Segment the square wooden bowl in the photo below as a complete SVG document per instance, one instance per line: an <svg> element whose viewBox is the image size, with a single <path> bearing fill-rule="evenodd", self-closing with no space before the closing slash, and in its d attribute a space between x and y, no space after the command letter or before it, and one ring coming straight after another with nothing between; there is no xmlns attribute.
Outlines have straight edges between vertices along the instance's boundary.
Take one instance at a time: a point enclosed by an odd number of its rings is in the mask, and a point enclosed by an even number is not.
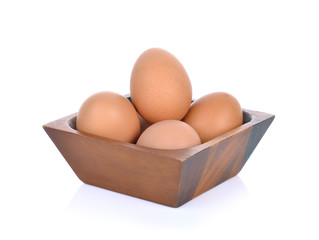
<svg viewBox="0 0 319 240"><path fill-rule="evenodd" d="M253 151L274 119L275 115L243 109L244 121L243 125L205 143L191 148L176 150L166 150L154 149L82 133L76 130L76 113L70 115L44 125L44 129L80 180L85 183L154 202L173 207L178 207L219 184L238 174L247 161Z"/></svg>

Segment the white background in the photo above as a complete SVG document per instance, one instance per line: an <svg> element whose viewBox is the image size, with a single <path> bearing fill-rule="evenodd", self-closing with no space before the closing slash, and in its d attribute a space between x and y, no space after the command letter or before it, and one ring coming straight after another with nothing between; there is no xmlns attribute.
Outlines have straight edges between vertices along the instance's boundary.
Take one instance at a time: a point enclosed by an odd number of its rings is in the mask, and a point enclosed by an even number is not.
<svg viewBox="0 0 319 240"><path fill-rule="evenodd" d="M319 1L227 1L68 1L28 1L0 0L0 162L0 239L278 239L319 239L318 225L319 219L318 127L319 123L318 105L319 55ZM142 52L151 47L161 47L173 53L183 64L191 78L194 98L216 91L225 91L234 95L244 108L276 114L276 118L239 175L176 209L86 185L78 179L44 131L42 125L77 111L84 100L96 91L109 90L124 94L129 93L129 78L135 60Z"/></svg>

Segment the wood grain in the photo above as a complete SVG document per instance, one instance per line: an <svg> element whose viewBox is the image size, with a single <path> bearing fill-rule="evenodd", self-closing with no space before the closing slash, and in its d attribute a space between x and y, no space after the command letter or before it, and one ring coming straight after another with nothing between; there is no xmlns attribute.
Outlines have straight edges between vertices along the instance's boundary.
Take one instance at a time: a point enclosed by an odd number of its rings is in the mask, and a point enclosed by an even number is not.
<svg viewBox="0 0 319 240"><path fill-rule="evenodd" d="M204 192L217 185L234 176L241 170L242 166L242 161L251 131L251 128L247 129L247 130L233 136L222 141L210 148L210 150L201 178L194 194L194 197Z"/></svg>
<svg viewBox="0 0 319 240"><path fill-rule="evenodd" d="M245 124L203 144L192 148L177 150L166 150L154 149L95 136L78 132L75 125L76 113L44 125L44 129L80 180L85 183L169 206L178 207L219 184L236 175L242 168L274 118L274 115L248 110L244 110Z"/></svg>

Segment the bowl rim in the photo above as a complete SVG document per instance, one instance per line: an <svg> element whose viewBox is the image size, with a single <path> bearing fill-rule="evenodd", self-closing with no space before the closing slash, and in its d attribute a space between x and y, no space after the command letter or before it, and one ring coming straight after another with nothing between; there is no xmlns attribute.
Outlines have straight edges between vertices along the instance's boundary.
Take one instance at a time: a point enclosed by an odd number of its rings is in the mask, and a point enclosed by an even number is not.
<svg viewBox="0 0 319 240"><path fill-rule="evenodd" d="M94 139L97 141L101 141L107 144L113 144L122 146L124 148L128 148L136 151L143 152L147 152L154 155L158 155L169 158L173 158L182 161L186 160L194 155L199 153L234 136L243 132L257 124L269 118L275 117L274 115L262 112L255 111L242 108L243 113L246 120L243 124L220 135L206 142L193 147L180 149L157 149L144 146L137 145L134 143L129 143L120 141L98 136L92 134L86 133L81 132L72 127L73 122L74 122L77 115L77 112L61 118L43 125L43 128L49 128L64 132L70 134L76 135L82 137Z"/></svg>

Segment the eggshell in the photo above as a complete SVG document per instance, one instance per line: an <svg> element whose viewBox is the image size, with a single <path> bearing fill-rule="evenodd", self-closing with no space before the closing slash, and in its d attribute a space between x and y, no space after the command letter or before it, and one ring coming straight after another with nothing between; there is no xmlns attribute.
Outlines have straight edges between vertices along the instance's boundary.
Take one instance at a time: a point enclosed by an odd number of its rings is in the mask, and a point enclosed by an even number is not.
<svg viewBox="0 0 319 240"><path fill-rule="evenodd" d="M184 122L177 120L164 120L153 124L144 131L137 141L137 145L147 146L148 147L160 149L179 149L191 147L201 144L200 139L196 131L190 126Z"/></svg>
<svg viewBox="0 0 319 240"><path fill-rule="evenodd" d="M132 143L136 141L140 131L140 124L137 112L129 100L123 96L112 92L99 92L89 97L82 105L77 115L76 124L77 130L99 136L121 141Z"/></svg>
<svg viewBox="0 0 319 240"><path fill-rule="evenodd" d="M173 119L174 120L181 120L187 112L190 106L192 99L192 90L191 83L186 71L178 59L168 52L162 49L156 48L151 48L142 53L135 63L131 73L130 86L130 90L132 101L140 115L148 122L153 123L163 120Z"/></svg>
<svg viewBox="0 0 319 240"><path fill-rule="evenodd" d="M224 92L216 92L204 96L195 101L191 106L183 121L187 123L194 128L199 135L202 143L206 142L236 127L240 126L243 122L243 115L241 107L239 103L236 98L229 94Z"/></svg>

